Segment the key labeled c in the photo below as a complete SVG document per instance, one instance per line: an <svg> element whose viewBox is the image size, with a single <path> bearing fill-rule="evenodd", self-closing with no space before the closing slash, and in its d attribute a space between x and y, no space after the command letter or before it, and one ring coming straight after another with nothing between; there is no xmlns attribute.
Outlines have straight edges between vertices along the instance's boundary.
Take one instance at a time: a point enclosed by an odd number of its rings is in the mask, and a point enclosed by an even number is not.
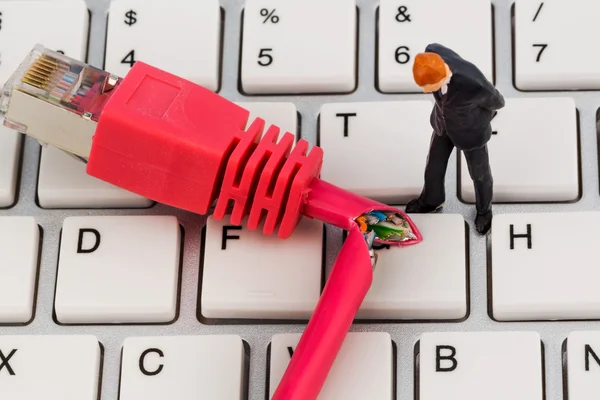
<svg viewBox="0 0 600 400"><path fill-rule="evenodd" d="M142 373L147 376L154 376L159 374L163 369L163 364L159 364L157 368L153 371L147 370L145 366L145 358L151 353L159 354L157 355L161 358L164 358L164 353L159 349L155 348L151 348L144 351L141 355L139 359L139 368Z"/></svg>

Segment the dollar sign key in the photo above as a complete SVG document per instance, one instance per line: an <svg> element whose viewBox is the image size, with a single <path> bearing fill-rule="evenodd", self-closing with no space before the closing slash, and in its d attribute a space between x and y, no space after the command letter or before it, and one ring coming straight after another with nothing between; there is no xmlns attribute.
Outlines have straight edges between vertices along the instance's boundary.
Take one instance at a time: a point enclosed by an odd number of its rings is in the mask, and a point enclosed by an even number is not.
<svg viewBox="0 0 600 400"><path fill-rule="evenodd" d="M133 10L131 10L125 13L126 20L125 18L124 22L128 25L131 26L137 22L137 18L136 17L137 13Z"/></svg>

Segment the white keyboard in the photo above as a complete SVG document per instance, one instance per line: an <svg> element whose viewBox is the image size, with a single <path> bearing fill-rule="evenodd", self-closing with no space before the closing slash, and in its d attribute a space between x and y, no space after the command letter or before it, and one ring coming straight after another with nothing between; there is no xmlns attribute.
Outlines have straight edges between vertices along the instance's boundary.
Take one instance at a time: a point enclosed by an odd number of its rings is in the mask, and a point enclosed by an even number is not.
<svg viewBox="0 0 600 400"><path fill-rule="evenodd" d="M597 252L600 222L600 180L596 125L600 98L599 54L595 49L599 5L592 1L487 0L0 0L0 79L3 83L37 41L123 76L135 61L145 61L198 83L249 109L252 114L325 149L322 178L342 187L401 208L420 191L431 133L429 118L434 99L417 91L411 72L413 57L431 42L441 42L475 63L503 94L507 104L494 119L489 151L494 181L494 218L491 234L483 238L474 232L474 190L462 154L453 153L447 170L447 200L442 213L412 216L426 240L417 246L400 249L377 248L378 262L372 285L318 400L600 400L600 265ZM305 219L288 241L164 206L85 175L84 166L56 149L43 147L0 126L0 400L199 400L266 400L274 393L320 294L344 239L341 230Z"/></svg>

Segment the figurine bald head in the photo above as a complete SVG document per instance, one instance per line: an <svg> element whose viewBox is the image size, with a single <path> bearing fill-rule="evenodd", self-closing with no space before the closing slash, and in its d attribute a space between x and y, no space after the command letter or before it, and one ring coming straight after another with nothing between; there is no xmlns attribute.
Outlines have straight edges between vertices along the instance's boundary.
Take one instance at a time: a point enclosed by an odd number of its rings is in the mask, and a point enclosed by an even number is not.
<svg viewBox="0 0 600 400"><path fill-rule="evenodd" d="M447 64L443 60L441 56L435 53L426 52L417 54L414 60L413 69L413 73L414 81L427 93L434 92L441 89L450 77L451 75L451 71Z"/></svg>

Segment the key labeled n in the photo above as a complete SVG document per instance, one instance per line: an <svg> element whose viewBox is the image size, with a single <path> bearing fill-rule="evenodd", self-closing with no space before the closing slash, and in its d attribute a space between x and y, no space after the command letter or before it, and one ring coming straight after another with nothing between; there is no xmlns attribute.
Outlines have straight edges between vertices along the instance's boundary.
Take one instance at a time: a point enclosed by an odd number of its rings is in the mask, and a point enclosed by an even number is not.
<svg viewBox="0 0 600 400"><path fill-rule="evenodd" d="M594 351L594 349L588 344L587 343L584 347L585 356L584 361L585 359L585 369L586 373L591 371L590 366L592 363L596 363L598 367L595 371L600 371L600 351Z"/></svg>

